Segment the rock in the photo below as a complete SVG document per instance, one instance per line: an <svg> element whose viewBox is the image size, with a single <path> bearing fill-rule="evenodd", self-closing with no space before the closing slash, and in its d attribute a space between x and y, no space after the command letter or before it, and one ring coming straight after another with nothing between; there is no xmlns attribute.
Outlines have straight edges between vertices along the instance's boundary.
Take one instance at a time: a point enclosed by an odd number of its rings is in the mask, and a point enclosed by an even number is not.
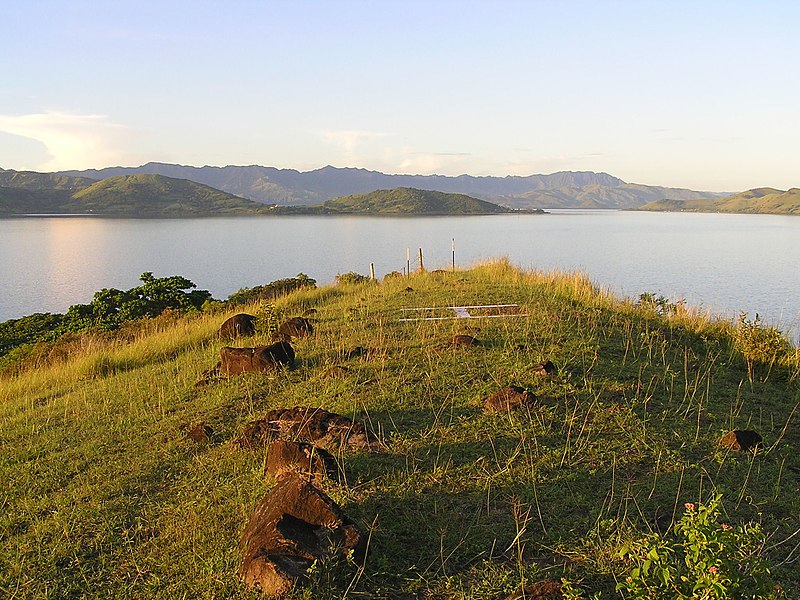
<svg viewBox="0 0 800 600"><path fill-rule="evenodd" d="M404 292L409 293L414 292L414 288L410 287L412 286L407 286L404 290Z"/></svg>
<svg viewBox="0 0 800 600"><path fill-rule="evenodd" d="M561 589L561 583L554 580L543 580L527 586L507 596L506 600L563 600L563 595Z"/></svg>
<svg viewBox="0 0 800 600"><path fill-rule="evenodd" d="M201 422L193 427L187 429L186 434L189 439L197 443L201 443L209 440L213 435L213 429L209 426Z"/></svg>
<svg viewBox="0 0 800 600"><path fill-rule="evenodd" d="M304 337L313 334L314 330L312 324L305 317L292 317L279 326L276 333L279 335L291 338L295 338Z"/></svg>
<svg viewBox="0 0 800 600"><path fill-rule="evenodd" d="M249 372L255 372L272 371L281 366L286 365L291 366L295 358L294 350L288 342L282 341L268 346L260 346L252 348L240 348L224 347L220 349L221 361L219 371L221 375L231 376Z"/></svg>
<svg viewBox="0 0 800 600"><path fill-rule="evenodd" d="M357 346L345 353L344 357L348 360L359 358L366 358L372 351L361 346Z"/></svg>
<svg viewBox="0 0 800 600"><path fill-rule="evenodd" d="M265 472L277 479L289 475L296 475L307 481L321 482L324 478L336 473L336 463L334 457L323 449L314 447L309 443L280 440L276 440L269 444L265 468Z"/></svg>
<svg viewBox="0 0 800 600"><path fill-rule="evenodd" d="M256 317L245 313L241 313L231 317L221 324L219 331L219 337L223 339L233 339L245 336L251 336L255 334L255 327Z"/></svg>
<svg viewBox="0 0 800 600"><path fill-rule="evenodd" d="M355 524L347 517L339 506L319 489L295 476L280 478L278 483L258 505L252 514L242 536L241 541L244 557L239 576L249 588L259 587L264 593L274 596L280 596L288 592L297 580L303 577L313 561L339 555L344 557L352 550L358 553L363 552L364 538Z"/></svg>
<svg viewBox="0 0 800 600"><path fill-rule="evenodd" d="M539 376L549 376L557 374L557 369L551 361L547 360L534 366L533 371L534 375Z"/></svg>
<svg viewBox="0 0 800 600"><path fill-rule="evenodd" d="M483 400L485 410L489 412L507 412L524 407L531 407L536 399L535 395L521 387L515 386L509 386L490 395Z"/></svg>
<svg viewBox="0 0 800 600"><path fill-rule="evenodd" d="M456 347L473 347L481 345L480 341L470 335L460 334L454 336L451 340L450 345Z"/></svg>
<svg viewBox="0 0 800 600"><path fill-rule="evenodd" d="M243 448L261 448L270 440L278 438L307 441L317 447L335 451L345 447L353 449L369 449L375 440L362 424L354 422L349 418L317 408L305 407L297 407L289 409L276 409L268 412L266 416L247 425L238 443Z"/></svg>
<svg viewBox="0 0 800 600"><path fill-rule="evenodd" d="M313 308L309 308L304 311L302 315L304 317L312 316L317 314L317 309Z"/></svg>
<svg viewBox="0 0 800 600"><path fill-rule="evenodd" d="M719 442L720 445L736 452L740 451L745 452L762 446L762 437L756 432L752 430L733 430L722 436Z"/></svg>

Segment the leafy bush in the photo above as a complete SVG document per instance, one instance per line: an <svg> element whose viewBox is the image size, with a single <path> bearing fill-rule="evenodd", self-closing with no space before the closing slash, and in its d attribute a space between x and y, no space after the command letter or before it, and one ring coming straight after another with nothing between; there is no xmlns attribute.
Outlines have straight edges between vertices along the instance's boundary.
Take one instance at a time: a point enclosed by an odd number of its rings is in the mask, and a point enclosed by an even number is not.
<svg viewBox="0 0 800 600"><path fill-rule="evenodd" d="M653 310L662 315L676 314L684 305L683 301L675 303L669 301L668 297L649 292L645 292L640 295L636 305Z"/></svg>
<svg viewBox="0 0 800 600"><path fill-rule="evenodd" d="M771 366L781 359L787 356L791 350L791 346L789 342L780 331L772 327L765 326L761 322L760 316L756 314L755 319L750 320L747 313L742 313L739 318L738 325L734 333L734 345L744 356L751 374L754 364L763 364Z"/></svg>
<svg viewBox="0 0 800 600"><path fill-rule="evenodd" d="M92 302L86 305L80 304L71 306L64 317L63 331L80 331L90 329L112 330L120 327L123 323L143 318L151 318L159 315L167 309L188 310L200 310L205 302L211 298L210 292L203 290L195 290L196 285L184 277L178 276L163 278L155 278L151 272L145 272L139 277L143 285L124 291L112 288L101 290L95 293Z"/></svg>
<svg viewBox="0 0 800 600"><path fill-rule="evenodd" d="M296 290L304 288L316 288L316 281L303 273L299 273L296 277L277 280L265 285L248 288L243 288L228 297L228 303L233 304L244 304L259 301L268 301L288 294Z"/></svg>
<svg viewBox="0 0 800 600"><path fill-rule="evenodd" d="M193 289L196 285L184 277L178 276L157 279L150 271L140 275L141 285L125 291L112 288L101 290L95 293L91 303L71 305L66 314L37 313L29 316L0 323L0 357L7 357L0 363L0 367L4 367L30 353L32 345L41 342L51 342L68 332L80 332L95 329L107 331L114 330L130 321L157 316L168 310L200 310L211 298L210 291Z"/></svg>
<svg viewBox="0 0 800 600"><path fill-rule="evenodd" d="M626 598L643 599L700 599L751 598L766 599L779 598L780 588L774 586L769 568L762 555L765 543L765 535L758 524L750 523L734 527L719 521L722 496L718 495L706 505L686 503L684 514L675 527L676 538L655 534L638 543L623 547L620 554L634 561L636 565L625 580L618 584L617 590L624 592Z"/></svg>
<svg viewBox="0 0 800 600"><path fill-rule="evenodd" d="M36 313L17 319L13 319L0 323L0 356L4 356L15 348L41 340L53 334L61 325L63 321L63 314Z"/></svg>
<svg viewBox="0 0 800 600"><path fill-rule="evenodd" d="M351 271L343 274L339 274L335 277L337 284L343 285L352 284L361 284L370 281L369 277L362 275L356 272Z"/></svg>

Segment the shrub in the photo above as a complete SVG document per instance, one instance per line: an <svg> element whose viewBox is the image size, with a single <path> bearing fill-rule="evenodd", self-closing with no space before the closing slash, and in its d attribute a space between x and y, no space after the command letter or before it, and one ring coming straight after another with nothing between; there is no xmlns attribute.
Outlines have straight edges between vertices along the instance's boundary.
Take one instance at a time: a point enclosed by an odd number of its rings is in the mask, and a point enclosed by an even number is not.
<svg viewBox="0 0 800 600"><path fill-rule="evenodd" d="M299 273L296 277L277 280L268 284L251 288L243 288L228 297L228 303L233 304L243 304L260 301L269 301L288 294L296 290L304 288L316 288L316 281L303 273Z"/></svg>
<svg viewBox="0 0 800 600"><path fill-rule="evenodd" d="M645 308L650 309L664 316L672 314L677 314L684 305L683 300L676 303L670 302L668 298L662 295L658 295L650 292L645 292L640 295L636 305Z"/></svg>
<svg viewBox="0 0 800 600"><path fill-rule="evenodd" d="M687 503L682 517L675 527L676 536L668 537L655 534L641 541L622 548L620 555L634 561L636 565L617 587L627 598L642 599L670 598L674 599L779 598L780 589L774 586L768 566L762 555L765 543L765 535L758 524L750 523L734 527L719 521L721 495L717 496L706 505Z"/></svg>
<svg viewBox="0 0 800 600"><path fill-rule="evenodd" d="M369 277L362 275L356 272L350 272L339 274L335 277L337 284L361 284L370 281Z"/></svg>
<svg viewBox="0 0 800 600"><path fill-rule="evenodd" d="M748 365L748 369L752 376L752 371L755 364L763 364L771 366L781 359L786 358L792 349L789 342L780 331L772 327L765 326L761 322L760 316L756 314L755 319L750 320L747 313L741 313L737 327L734 332L734 345L743 355Z"/></svg>
<svg viewBox="0 0 800 600"><path fill-rule="evenodd" d="M90 329L113 330L118 328L125 322L143 318L151 318L159 315L167 309L190 310L200 310L205 302L211 298L210 292L203 290L195 290L196 285L184 277L178 276L163 278L155 278L151 272L145 272L139 277L143 285L124 291L112 288L96 292L91 303L70 306L65 316L61 331L80 331Z"/></svg>

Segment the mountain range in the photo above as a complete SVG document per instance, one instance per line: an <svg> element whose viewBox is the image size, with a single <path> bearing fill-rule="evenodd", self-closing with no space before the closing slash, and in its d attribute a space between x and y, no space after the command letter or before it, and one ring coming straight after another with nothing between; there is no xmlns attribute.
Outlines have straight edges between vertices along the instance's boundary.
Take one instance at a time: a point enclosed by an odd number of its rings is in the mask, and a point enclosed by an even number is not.
<svg viewBox="0 0 800 600"><path fill-rule="evenodd" d="M263 166L209 166L197 167L151 162L138 167L114 167L77 171L65 171L53 174L97 181L114 176L138 174L152 174L187 180L212 187L243 198L266 204L311 206L344 196L369 193L381 189L409 188L462 194L516 209L547 208L637 208L647 203L668 198L678 200L715 199L727 194L629 183L609 174L584 171L566 171L543 175L497 177L462 175L458 176L389 174L358 168L339 168L330 166L307 172Z"/></svg>

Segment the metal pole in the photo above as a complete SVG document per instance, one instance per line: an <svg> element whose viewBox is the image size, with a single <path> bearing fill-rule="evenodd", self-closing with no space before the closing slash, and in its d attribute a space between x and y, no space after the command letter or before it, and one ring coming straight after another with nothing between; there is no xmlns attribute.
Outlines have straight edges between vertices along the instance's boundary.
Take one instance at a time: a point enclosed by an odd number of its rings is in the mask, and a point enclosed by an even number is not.
<svg viewBox="0 0 800 600"><path fill-rule="evenodd" d="M407 247L407 256L406 275L410 277L410 249L411 248Z"/></svg>
<svg viewBox="0 0 800 600"><path fill-rule="evenodd" d="M452 269L454 272L456 268L455 259L455 242L454 237L451 241L452 259Z"/></svg>

